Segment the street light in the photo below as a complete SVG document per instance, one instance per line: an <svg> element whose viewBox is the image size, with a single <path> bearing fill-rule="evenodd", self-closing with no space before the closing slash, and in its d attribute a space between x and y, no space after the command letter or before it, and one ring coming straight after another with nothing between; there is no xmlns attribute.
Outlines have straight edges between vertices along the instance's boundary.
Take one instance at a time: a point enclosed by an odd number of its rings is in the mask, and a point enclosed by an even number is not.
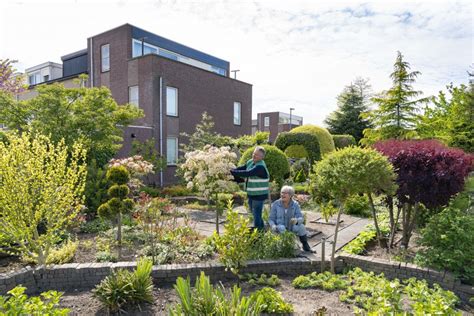
<svg viewBox="0 0 474 316"><path fill-rule="evenodd" d="M290 110L290 126L289 130L291 131L292 127L292 111L296 109L291 107Z"/></svg>

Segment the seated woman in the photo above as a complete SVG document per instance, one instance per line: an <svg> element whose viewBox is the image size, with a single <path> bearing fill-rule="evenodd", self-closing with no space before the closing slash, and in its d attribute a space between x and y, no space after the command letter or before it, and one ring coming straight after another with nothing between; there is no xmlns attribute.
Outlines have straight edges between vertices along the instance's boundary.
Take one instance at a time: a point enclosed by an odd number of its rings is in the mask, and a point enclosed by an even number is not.
<svg viewBox="0 0 474 316"><path fill-rule="evenodd" d="M273 232L281 233L287 230L292 232L299 236L304 251L309 252L313 252L307 240L307 233L304 224L303 225L304 219L299 204L295 201L292 198L295 192L291 186L283 186L281 189L281 198L276 201L272 204L268 222Z"/></svg>

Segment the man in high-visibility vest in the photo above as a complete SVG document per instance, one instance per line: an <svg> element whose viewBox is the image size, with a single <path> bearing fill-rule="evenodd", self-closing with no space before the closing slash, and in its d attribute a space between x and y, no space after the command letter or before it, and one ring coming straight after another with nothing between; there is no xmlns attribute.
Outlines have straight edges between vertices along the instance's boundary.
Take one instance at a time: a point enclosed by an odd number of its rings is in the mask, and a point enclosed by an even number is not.
<svg viewBox="0 0 474 316"><path fill-rule="evenodd" d="M262 217L262 212L265 199L267 199L269 194L269 181L270 175L264 161L265 153L265 149L258 145L253 152L252 159L250 159L243 165L231 170L231 174L238 180L240 178L245 178L245 188L247 193L249 208L252 212L254 220L254 227L260 230L264 230L264 223Z"/></svg>

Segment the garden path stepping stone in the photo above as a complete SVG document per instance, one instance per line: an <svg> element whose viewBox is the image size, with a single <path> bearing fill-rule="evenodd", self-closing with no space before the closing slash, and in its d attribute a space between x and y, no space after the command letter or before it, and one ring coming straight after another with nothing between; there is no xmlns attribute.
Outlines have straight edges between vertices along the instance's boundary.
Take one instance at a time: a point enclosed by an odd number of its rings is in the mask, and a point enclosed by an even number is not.
<svg viewBox="0 0 474 316"><path fill-rule="evenodd" d="M336 219L329 219L327 222L325 219L319 218L318 219L310 221L312 223L328 225L332 225L332 226L336 225ZM341 223L345 221L342 219L338 222Z"/></svg>

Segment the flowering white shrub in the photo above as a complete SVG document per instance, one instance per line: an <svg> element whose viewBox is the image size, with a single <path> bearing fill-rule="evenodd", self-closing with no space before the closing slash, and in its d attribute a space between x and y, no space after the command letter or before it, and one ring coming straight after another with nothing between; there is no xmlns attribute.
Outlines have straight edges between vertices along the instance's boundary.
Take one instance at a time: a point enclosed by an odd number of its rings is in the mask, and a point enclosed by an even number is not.
<svg viewBox="0 0 474 316"><path fill-rule="evenodd" d="M107 166L108 168L122 166L126 168L130 175L130 179L127 185L131 191L133 196L137 197L139 188L143 186L143 184L140 178L148 174L153 172L154 165L147 161L143 159L143 157L139 155L136 155L131 157L118 159L111 159Z"/></svg>
<svg viewBox="0 0 474 316"><path fill-rule="evenodd" d="M137 178L153 172L154 165L143 159L143 157L139 155L134 155L136 156L126 158L118 159L112 159L108 164L108 168L112 167L123 166L127 169L130 174L131 178Z"/></svg>
<svg viewBox="0 0 474 316"><path fill-rule="evenodd" d="M188 182L187 186L189 189L196 188L206 199L214 199L218 193L232 192L235 186L230 170L236 167L235 164L237 157L235 153L230 151L230 147L223 147L219 148L207 145L203 149L190 152L185 154L186 161L179 167L184 171L184 179Z"/></svg>

